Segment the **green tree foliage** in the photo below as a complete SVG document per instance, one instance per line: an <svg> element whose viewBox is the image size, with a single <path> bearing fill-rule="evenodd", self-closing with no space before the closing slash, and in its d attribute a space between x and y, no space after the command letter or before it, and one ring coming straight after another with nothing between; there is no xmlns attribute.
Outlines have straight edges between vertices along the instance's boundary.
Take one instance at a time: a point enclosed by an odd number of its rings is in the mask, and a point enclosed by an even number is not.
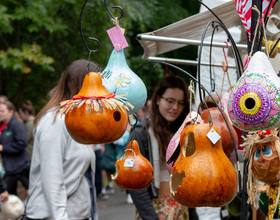
<svg viewBox="0 0 280 220"><path fill-rule="evenodd" d="M86 42L90 49L97 49L96 42L88 40L88 36L99 39L101 46L99 53L89 55L83 44L79 31L80 14L84 1L80 0L6 0L0 2L0 94L5 94L18 106L27 99L31 100L38 111L43 106L48 98L47 93L57 81L63 69L75 59L89 59L100 64L101 68L105 68L113 47L106 31L114 26L102 0L89 0L84 10L82 21L82 28ZM126 29L125 36L130 46L124 50L127 61L131 69L135 71L144 62L141 58L143 50L136 38L136 34L152 31L187 17L198 12L199 4L196 0L185 1L181 0L172 1L168 0L157 1L135 0L113 0L107 2L113 16L120 17L120 9L111 9L112 5L120 5L124 11L124 16L119 22L122 27ZM157 81L165 76L165 66L149 64L140 68L137 73L146 84L150 95ZM189 56L196 57L196 49L186 52ZM174 57L181 58L174 51Z"/></svg>

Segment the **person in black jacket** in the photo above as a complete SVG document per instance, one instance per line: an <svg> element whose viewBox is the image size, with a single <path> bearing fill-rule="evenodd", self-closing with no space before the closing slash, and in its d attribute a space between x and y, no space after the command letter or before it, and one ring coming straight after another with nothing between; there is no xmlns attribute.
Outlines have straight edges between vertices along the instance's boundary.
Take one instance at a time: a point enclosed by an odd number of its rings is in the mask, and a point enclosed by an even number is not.
<svg viewBox="0 0 280 220"><path fill-rule="evenodd" d="M4 101L6 102L0 103L0 150L2 156L3 164L5 171L5 175L4 179L7 184L7 191L11 194L17 195L17 185L18 181L21 181L26 190L28 189L30 161L30 158L26 150L27 142L27 130L25 126L22 122L18 121L16 117L14 116L15 110L13 103L9 101Z"/></svg>

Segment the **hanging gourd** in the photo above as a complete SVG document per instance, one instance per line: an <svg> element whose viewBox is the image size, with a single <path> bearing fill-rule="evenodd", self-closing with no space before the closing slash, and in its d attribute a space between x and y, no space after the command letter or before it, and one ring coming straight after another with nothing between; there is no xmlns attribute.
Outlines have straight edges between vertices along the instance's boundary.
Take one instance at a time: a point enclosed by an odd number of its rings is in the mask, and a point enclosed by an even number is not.
<svg viewBox="0 0 280 220"><path fill-rule="evenodd" d="M203 123L203 122L200 115L197 113L193 111L191 111L186 117L184 121L180 127L174 135L170 141L166 151L166 158L167 168L170 174L173 165L177 158L180 152L180 145L179 147L180 137L181 132L187 125L187 123L192 121L195 123Z"/></svg>
<svg viewBox="0 0 280 220"><path fill-rule="evenodd" d="M277 135L277 131L271 130L267 130L265 131L252 132L246 136L248 137L243 137L245 142L241 146L245 148L245 158L248 158L249 162L248 171L248 176L247 189L249 198L248 201L256 207L257 207L256 199L259 198L258 193L262 191L267 193L269 195L268 214L268 219L272 220L278 203L277 198L280 192L279 188L280 174L280 139ZM258 184L261 180L265 185Z"/></svg>
<svg viewBox="0 0 280 220"><path fill-rule="evenodd" d="M231 121L236 127L244 131L251 131L276 128L280 126L280 106L279 108L280 100L280 81L265 53L257 51L252 57L247 68L233 89L228 104L228 110Z"/></svg>
<svg viewBox="0 0 280 220"><path fill-rule="evenodd" d="M109 61L106 67L102 73L103 80L103 84L108 91L113 92L117 95L127 94L126 98L127 98L130 103L135 107L127 112L130 114L134 113L141 109L144 105L146 101L147 97L147 90L142 80L128 67L124 54L124 50L122 49L118 51L114 49L111 54Z"/></svg>
<svg viewBox="0 0 280 220"><path fill-rule="evenodd" d="M124 155L117 160L115 164L116 168L116 174L111 177L117 185L122 188L130 190L138 190L143 189L147 187L151 184L154 175L152 166L150 162L146 158L141 155L139 148L138 142L135 140L130 141L128 145Z"/></svg>
<svg viewBox="0 0 280 220"><path fill-rule="evenodd" d="M208 123L206 124L197 124L188 126L181 132L180 145L181 147L180 154L172 168L170 184L170 189L173 196L178 202L189 207L200 207L204 206L219 207L224 206L230 202L235 197L237 190L237 175L235 170L229 159L225 155L221 145L221 139L216 138L219 133L218 129L214 126L210 127Z"/></svg>
<svg viewBox="0 0 280 220"><path fill-rule="evenodd" d="M223 114L226 119L226 123L219 109L217 108L208 108L210 109L204 111L201 115L202 120L206 123L208 123L211 118L213 123L217 128L222 135L222 146L224 151L228 158L231 155L235 147L239 146L238 145L238 138L237 134L226 114L222 111ZM234 140L234 143L233 143L230 133L230 131L232 135ZM210 113L211 117L210 119L209 115ZM227 126L228 123L229 129ZM236 146L234 146L234 144L235 143Z"/></svg>
<svg viewBox="0 0 280 220"><path fill-rule="evenodd" d="M125 95L121 95L117 96L113 93L106 90L102 84L102 80L99 73L91 72L85 76L80 92L70 100L61 101L61 112L65 114L65 122L67 130L75 141L84 144L96 144L113 142L121 137L124 133L126 129L128 121L127 113L127 109L132 107L125 97Z"/></svg>

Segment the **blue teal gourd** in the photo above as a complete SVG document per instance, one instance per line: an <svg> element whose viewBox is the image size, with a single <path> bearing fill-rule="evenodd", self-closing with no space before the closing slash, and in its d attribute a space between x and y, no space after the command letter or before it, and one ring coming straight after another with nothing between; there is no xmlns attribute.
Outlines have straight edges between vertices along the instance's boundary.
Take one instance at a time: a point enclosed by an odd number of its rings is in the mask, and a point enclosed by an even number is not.
<svg viewBox="0 0 280 220"><path fill-rule="evenodd" d="M147 99L147 90L145 85L141 79L130 69L127 63L125 58L123 49L118 51L114 49L112 52L107 65L102 73L103 78L102 82L104 87L110 92L112 92L117 95L121 95L126 94L127 101L135 107L131 110L127 112L130 114L135 113L143 107Z"/></svg>

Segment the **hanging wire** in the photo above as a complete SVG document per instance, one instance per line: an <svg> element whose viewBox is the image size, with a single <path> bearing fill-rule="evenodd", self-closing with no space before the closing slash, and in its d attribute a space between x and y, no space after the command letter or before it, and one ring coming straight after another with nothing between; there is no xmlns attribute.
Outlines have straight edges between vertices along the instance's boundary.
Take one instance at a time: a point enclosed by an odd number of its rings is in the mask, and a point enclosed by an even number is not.
<svg viewBox="0 0 280 220"><path fill-rule="evenodd" d="M225 25L217 15L205 4L200 0L196 0L205 7L216 17L219 22L217 22L222 28L226 33L229 41L231 42L234 55L237 68L238 75L241 76L243 71L243 63L239 52L235 42L232 36Z"/></svg>
<svg viewBox="0 0 280 220"><path fill-rule="evenodd" d="M214 36L216 29L218 32L218 27L216 26L215 28L214 23L212 23L212 27L213 29L211 37L210 46L209 60L209 64L210 80L211 88L211 92L214 92L215 90L215 82L213 77L212 76L212 52L213 46ZM204 97L205 99L205 94Z"/></svg>
<svg viewBox="0 0 280 220"><path fill-rule="evenodd" d="M94 50L91 50L87 45L85 41L82 29L82 17L84 9L88 1L89 0L85 0L85 1L82 8L80 15L80 29L79 27L81 37L84 45L87 50L88 50L90 54L89 55L92 53L97 53L100 49L100 45L101 47L99 40L95 38L89 37L89 40L92 40L97 42L98 46L98 48Z"/></svg>
<svg viewBox="0 0 280 220"><path fill-rule="evenodd" d="M203 44L206 34L207 31L210 26L217 28L218 26L221 27L227 34L228 30L227 29L221 22L212 20L213 21L208 22L208 23L205 28L202 35L200 44L199 48L198 57L197 76L199 86L201 83L200 74L201 59ZM231 42L234 56L235 57L235 61L237 66L237 70L238 76L239 78L242 74L241 68L242 70L243 68L243 66L241 58L238 50L235 51L234 48L235 43L233 39L230 34L229 32L227 35L228 36L228 40ZM202 93L201 89L199 89L199 94L200 102L203 102L202 94L200 93ZM198 87L201 88L200 86ZM209 76L211 77L211 75ZM211 80L211 78L209 79ZM211 66L210 67L211 69ZM212 88L212 85L211 86Z"/></svg>
<svg viewBox="0 0 280 220"><path fill-rule="evenodd" d="M108 5L107 4L106 0L104 0L104 3L107 10L112 19L114 19L115 21L116 17L115 18L109 9ZM119 6L112 6L112 8L117 8L121 10L121 16L116 18L119 20L123 17L123 9Z"/></svg>

